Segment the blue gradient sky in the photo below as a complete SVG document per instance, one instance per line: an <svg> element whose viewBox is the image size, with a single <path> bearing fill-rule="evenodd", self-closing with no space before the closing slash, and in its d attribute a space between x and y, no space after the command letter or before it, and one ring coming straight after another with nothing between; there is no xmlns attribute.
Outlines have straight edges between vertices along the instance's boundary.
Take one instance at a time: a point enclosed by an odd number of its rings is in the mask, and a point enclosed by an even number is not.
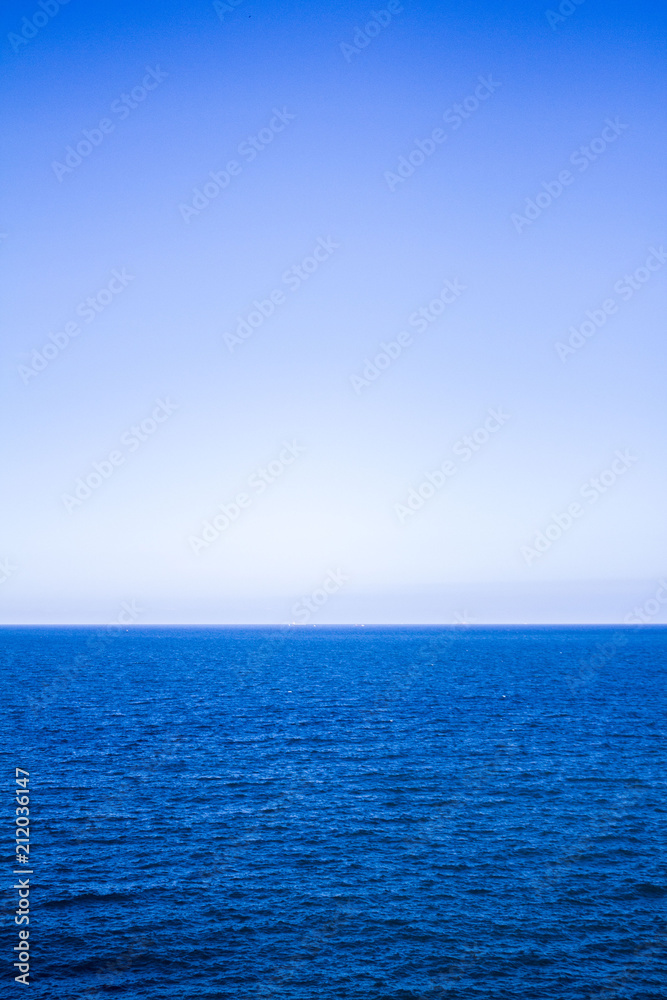
<svg viewBox="0 0 667 1000"><path fill-rule="evenodd" d="M658 4L585 1L553 28L542 3L409 3L348 63L341 49L379 6L243 1L221 17L207 2L91 4L70 0L15 53L8 37L40 9L36 3L13 3L2 12L5 158L0 247L5 324L2 372L5 487L0 552L9 567L0 586L0 620L7 622L105 622L115 620L122 601L135 600L143 622L283 622L295 620L295 604L319 588L331 569L349 578L310 616L307 623L378 621L619 621L657 590L666 566L664 290L667 258L631 296L613 288L665 243L664 15ZM375 381L356 393L350 381L450 279L466 289ZM287 440L306 450L212 543L195 555L191 538L246 486L253 471L277 458ZM401 519L395 508L498 406L511 416L422 508ZM186 224L179 209L202 184L234 158L242 168L225 189ZM224 341L254 305L280 287L286 300L232 353ZM71 513L62 499L118 447L126 460ZM448 136L393 192L385 175L438 127ZM52 166L106 117L115 129L60 181ZM511 218L566 168L573 181L520 233ZM134 277L91 324L77 317L77 305L107 286L114 268ZM618 309L564 361L554 348L610 297ZM595 504L582 499L580 488L628 448L634 461ZM340 245L295 292L280 277L312 252L320 236ZM179 406L135 451L120 442L125 431L148 417L161 397ZM38 373L24 374L51 334L78 318L82 332ZM584 512L536 558L522 550L574 501ZM249 163L238 146L270 123L276 108L296 117ZM442 115L475 91L480 75L498 87L456 130ZM142 82L148 66L168 74L123 120L109 108ZM626 126L583 172L569 157L603 132L607 118Z"/></svg>

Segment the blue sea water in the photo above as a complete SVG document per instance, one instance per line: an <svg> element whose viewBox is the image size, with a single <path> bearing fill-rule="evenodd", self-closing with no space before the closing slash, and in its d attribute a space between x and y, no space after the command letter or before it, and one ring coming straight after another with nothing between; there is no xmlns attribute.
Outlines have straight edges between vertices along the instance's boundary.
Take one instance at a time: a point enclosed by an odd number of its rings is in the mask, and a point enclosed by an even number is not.
<svg viewBox="0 0 667 1000"><path fill-rule="evenodd" d="M667 996L665 829L665 679L667 628L642 626L634 628L131 628L2 628L3 719L10 725L3 739L5 886L13 885L14 767L29 768L31 793L31 997L79 998L349 1000L660 998ZM13 980L14 890L8 889L0 992L21 995Z"/></svg>

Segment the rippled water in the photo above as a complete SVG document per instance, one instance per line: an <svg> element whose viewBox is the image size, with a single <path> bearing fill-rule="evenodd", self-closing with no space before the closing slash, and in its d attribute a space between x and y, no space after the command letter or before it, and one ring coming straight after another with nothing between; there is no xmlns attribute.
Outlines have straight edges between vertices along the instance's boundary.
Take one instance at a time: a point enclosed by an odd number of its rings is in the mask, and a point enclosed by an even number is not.
<svg viewBox="0 0 667 1000"><path fill-rule="evenodd" d="M12 735L4 739L5 817L11 851L15 765L31 771L33 998L353 998L357 1000L643 998L667 997L665 942L665 676L667 628L452 628L70 629L2 629L3 696ZM3 974L7 990L19 996L9 959Z"/></svg>

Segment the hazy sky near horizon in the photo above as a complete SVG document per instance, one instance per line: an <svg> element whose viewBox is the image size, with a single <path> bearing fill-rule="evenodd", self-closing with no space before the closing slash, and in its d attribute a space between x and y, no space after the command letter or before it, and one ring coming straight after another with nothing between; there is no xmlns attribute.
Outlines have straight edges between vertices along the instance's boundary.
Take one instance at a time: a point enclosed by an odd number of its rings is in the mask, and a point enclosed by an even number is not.
<svg viewBox="0 0 667 1000"><path fill-rule="evenodd" d="M448 621L461 608L480 620L599 620L631 611L630 594L651 599L666 568L665 485L665 14L655 2L535 2L278 3L271 1L89 4L11 3L2 12L4 175L0 245L4 315L2 390L5 431L0 622L109 622L125 600L142 607L140 621Z"/></svg>

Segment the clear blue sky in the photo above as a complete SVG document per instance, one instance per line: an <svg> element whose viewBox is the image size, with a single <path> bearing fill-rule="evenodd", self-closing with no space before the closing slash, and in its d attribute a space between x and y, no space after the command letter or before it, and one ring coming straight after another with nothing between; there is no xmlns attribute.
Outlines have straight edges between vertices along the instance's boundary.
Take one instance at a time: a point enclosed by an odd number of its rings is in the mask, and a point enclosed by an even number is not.
<svg viewBox="0 0 667 1000"><path fill-rule="evenodd" d="M1 112L7 149L0 220L4 314L2 393L4 418L0 620L7 622L107 622L134 600L143 622L368 621L618 621L655 594L666 571L665 354L664 15L656 2L560 4L517 2L391 3L168 2L99 4L8 4L1 14L5 91Z"/></svg>

